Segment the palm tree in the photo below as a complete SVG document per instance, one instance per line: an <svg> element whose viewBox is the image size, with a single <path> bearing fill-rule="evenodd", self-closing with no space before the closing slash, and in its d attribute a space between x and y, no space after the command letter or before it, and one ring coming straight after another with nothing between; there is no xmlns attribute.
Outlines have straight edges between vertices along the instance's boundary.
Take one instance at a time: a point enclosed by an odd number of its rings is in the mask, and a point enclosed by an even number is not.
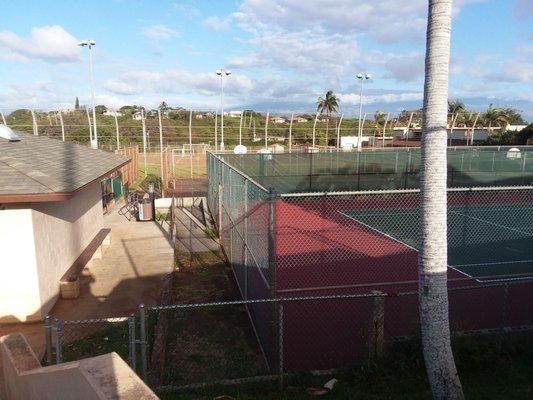
<svg viewBox="0 0 533 400"><path fill-rule="evenodd" d="M509 114L507 109L497 108L493 107L493 104L490 104L484 116L485 121L487 124L490 129L493 125L503 126L501 125L506 126L509 121Z"/></svg>
<svg viewBox="0 0 533 400"><path fill-rule="evenodd" d="M465 104L460 100L458 99L454 99L456 100L448 101L448 113L453 114L460 112L462 112L466 110Z"/></svg>
<svg viewBox="0 0 533 400"><path fill-rule="evenodd" d="M454 99L456 100L448 101L448 114L450 114L451 121L450 125L451 125L457 122L459 115L466 112L466 107L464 103L460 100L458 99Z"/></svg>
<svg viewBox="0 0 533 400"><path fill-rule="evenodd" d="M376 111L374 115L375 129L376 133L379 133L380 131L380 127L384 127L383 126L385 123L387 115L385 112L381 111Z"/></svg>
<svg viewBox="0 0 533 400"><path fill-rule="evenodd" d="M423 353L429 382L435 399L464 399L461 385L451 349L449 319L447 281L447 161L447 133L446 129L450 44L452 0L429 0L429 7L426 46L422 137L421 148L420 193L421 217L420 251L418 259L419 269L419 304Z"/></svg>
<svg viewBox="0 0 533 400"><path fill-rule="evenodd" d="M333 93L334 92L330 90L326 92L325 97L319 97L317 103L317 113L323 114L325 113L327 117L326 124L326 145L327 147L327 142L329 126L329 119L332 112L337 112L339 105L339 100L337 96Z"/></svg>

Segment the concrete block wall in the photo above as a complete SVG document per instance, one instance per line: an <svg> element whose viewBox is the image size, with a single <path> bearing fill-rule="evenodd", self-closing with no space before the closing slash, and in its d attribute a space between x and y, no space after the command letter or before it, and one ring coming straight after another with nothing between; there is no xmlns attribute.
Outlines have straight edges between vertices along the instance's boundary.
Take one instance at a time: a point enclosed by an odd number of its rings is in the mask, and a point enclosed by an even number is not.
<svg viewBox="0 0 533 400"><path fill-rule="evenodd" d="M0 210L0 282L0 323L38 320L43 319L52 308L59 295L59 280L96 235L103 227L103 215L100 182L95 182L76 192L73 197L65 201L22 204L6 204L6 210Z"/></svg>

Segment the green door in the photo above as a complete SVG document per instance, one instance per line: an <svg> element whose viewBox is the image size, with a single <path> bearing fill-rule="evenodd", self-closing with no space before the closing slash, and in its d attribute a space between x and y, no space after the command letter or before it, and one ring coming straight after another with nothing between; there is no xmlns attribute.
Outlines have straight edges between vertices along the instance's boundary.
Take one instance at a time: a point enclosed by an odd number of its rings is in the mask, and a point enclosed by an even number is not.
<svg viewBox="0 0 533 400"><path fill-rule="evenodd" d="M121 176L119 175L111 179L112 189L112 190L114 194L114 198L116 199L122 196L122 187Z"/></svg>

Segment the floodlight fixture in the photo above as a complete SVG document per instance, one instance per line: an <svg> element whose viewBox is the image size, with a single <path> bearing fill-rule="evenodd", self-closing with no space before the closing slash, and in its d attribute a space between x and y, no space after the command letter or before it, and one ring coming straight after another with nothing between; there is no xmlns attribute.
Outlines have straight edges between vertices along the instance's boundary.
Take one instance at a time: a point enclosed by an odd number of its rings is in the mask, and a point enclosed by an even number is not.
<svg viewBox="0 0 533 400"><path fill-rule="evenodd" d="M90 140L91 147L98 148L98 142L97 127L95 107L95 95L93 73L92 48L97 43L92 39L86 39L78 43L78 46L85 47L87 46L89 49L89 69L90 75L91 97L92 108L94 131L94 138L91 137Z"/></svg>
<svg viewBox="0 0 533 400"><path fill-rule="evenodd" d="M224 151L224 107L223 103L224 81L224 76L228 76L231 75L231 71L222 68L216 70L216 74L221 77L220 78L220 97L221 119L221 138L220 149Z"/></svg>
<svg viewBox="0 0 533 400"><path fill-rule="evenodd" d="M359 114L359 122L358 137L358 141L357 145L358 147L358 151L362 151L362 132L363 128L362 123L362 106L363 88L363 84L365 80L368 80L372 79L372 75L369 73L357 73L356 78L361 82L360 91Z"/></svg>

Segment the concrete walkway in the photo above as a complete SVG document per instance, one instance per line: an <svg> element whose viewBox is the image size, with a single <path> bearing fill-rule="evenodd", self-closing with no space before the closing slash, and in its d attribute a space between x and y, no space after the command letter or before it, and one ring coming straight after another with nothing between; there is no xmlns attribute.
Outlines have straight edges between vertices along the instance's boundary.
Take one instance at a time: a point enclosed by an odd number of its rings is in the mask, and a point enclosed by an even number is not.
<svg viewBox="0 0 533 400"><path fill-rule="evenodd" d="M177 208L175 216L176 230L176 250L178 251L194 253L199 252L216 251L220 248L219 243L211 238L207 237L204 226L188 211L187 207L183 208Z"/></svg>
<svg viewBox="0 0 533 400"><path fill-rule="evenodd" d="M161 281L166 274L172 271L173 265L173 248L168 231L168 225L163 226L158 222L149 221L143 222L129 221L119 214L117 208L105 217L105 225L111 228L111 245L103 251L102 260L95 260L91 267L83 271L81 279L81 294L79 299L58 301L51 313L55 317L61 319L87 319L129 315L137 311L139 304L155 305L158 301Z"/></svg>
<svg viewBox="0 0 533 400"><path fill-rule="evenodd" d="M77 319L87 319L118 316L125 316L137 311L140 303L153 305L158 302L160 286L163 277L174 269L173 246L170 239L168 222L163 226L158 222L143 222L129 221L118 213L120 203L114 210L104 216L104 226L111 228L111 245L103 249L102 260L94 260L90 267L84 270L80 279L81 293L79 299L69 300L59 299L51 312L52 317L66 320ZM25 335L34 351L41 357L44 353L44 331L42 323L10 324L0 325L0 336L13 332L21 332ZM3 380L0 372L0 398L3 398Z"/></svg>

